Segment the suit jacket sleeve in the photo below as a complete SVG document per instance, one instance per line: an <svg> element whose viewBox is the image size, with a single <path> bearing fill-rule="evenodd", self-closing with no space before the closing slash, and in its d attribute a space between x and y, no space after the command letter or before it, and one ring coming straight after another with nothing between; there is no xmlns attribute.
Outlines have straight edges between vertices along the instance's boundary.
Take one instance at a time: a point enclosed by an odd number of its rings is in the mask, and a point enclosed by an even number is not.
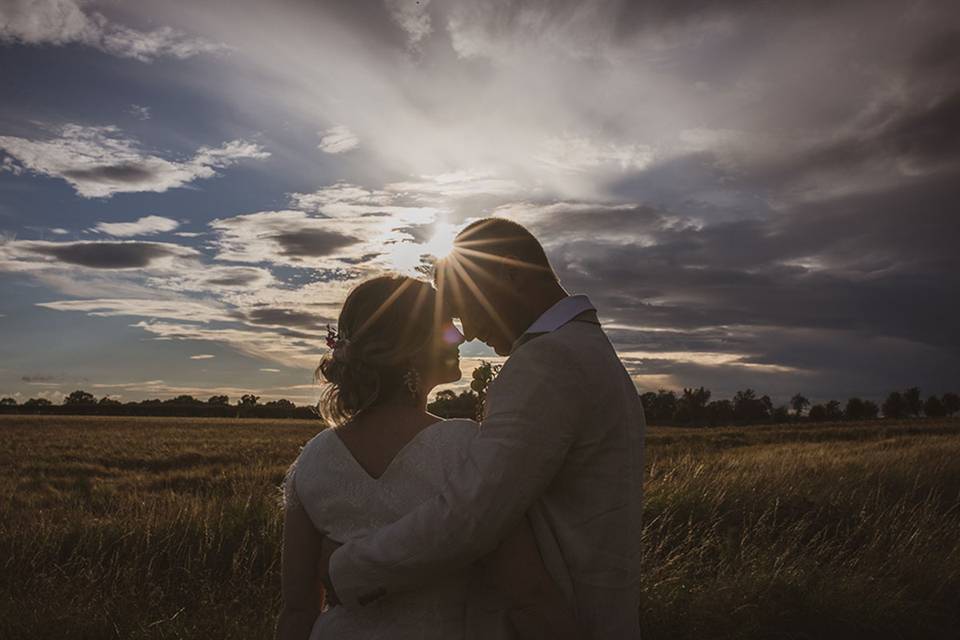
<svg viewBox="0 0 960 640"><path fill-rule="evenodd" d="M575 429L583 414L584 380L573 359L563 346L547 336L525 343L508 361L491 387L487 399L487 414L476 437L465 450L463 463L451 473L441 494L430 499L399 520L364 537L346 542L330 559L330 578L344 606L362 605L387 594L412 588L437 575L461 568L495 548L498 542L521 518L543 492L559 470L574 439Z"/></svg>

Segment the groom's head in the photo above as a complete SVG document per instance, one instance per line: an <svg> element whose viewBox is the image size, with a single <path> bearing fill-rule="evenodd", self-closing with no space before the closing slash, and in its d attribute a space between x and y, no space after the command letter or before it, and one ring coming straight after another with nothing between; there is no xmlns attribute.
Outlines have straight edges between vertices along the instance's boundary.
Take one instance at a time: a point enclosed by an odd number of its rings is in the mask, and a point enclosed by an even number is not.
<svg viewBox="0 0 960 640"><path fill-rule="evenodd" d="M564 293L539 241L523 225L501 218L486 218L471 223L456 236L452 253L439 262L435 277L438 290L460 319L466 340L480 339L501 355L508 355L514 341L559 297Z"/></svg>

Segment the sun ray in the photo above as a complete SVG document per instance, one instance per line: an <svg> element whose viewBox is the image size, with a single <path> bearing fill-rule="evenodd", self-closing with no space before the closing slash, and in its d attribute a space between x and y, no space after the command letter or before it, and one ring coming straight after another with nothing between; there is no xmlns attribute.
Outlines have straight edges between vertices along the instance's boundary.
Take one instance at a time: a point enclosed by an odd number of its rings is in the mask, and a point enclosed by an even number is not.
<svg viewBox="0 0 960 640"><path fill-rule="evenodd" d="M354 335L347 337L354 339L360 335L385 312L388 307L396 301L411 284L412 280L404 280L397 288L377 309L373 314L363 322Z"/></svg>
<svg viewBox="0 0 960 640"><path fill-rule="evenodd" d="M543 266L513 258L496 255L464 247L458 245L454 251L466 255L472 255L511 266L546 272L551 271Z"/></svg>
<svg viewBox="0 0 960 640"><path fill-rule="evenodd" d="M461 260L455 259L450 262L463 282L495 323L498 329L506 336L511 336L511 331L502 318L477 285L473 278L460 263ZM480 268L479 271L484 271Z"/></svg>

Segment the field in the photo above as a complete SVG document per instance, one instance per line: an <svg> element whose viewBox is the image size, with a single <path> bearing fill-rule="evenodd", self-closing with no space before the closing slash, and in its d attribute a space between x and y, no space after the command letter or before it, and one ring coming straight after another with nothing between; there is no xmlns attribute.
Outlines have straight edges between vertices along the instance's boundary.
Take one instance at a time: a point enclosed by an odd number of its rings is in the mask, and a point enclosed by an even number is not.
<svg viewBox="0 0 960 640"><path fill-rule="evenodd" d="M651 428L648 435L646 516L643 530L645 575L641 615L644 638L956 638L960 627L960 419L907 422L710 429ZM286 467L318 425L304 421L5 416L0 419L0 633L3 640L103 638L270 638L278 605L281 520L277 489Z"/></svg>

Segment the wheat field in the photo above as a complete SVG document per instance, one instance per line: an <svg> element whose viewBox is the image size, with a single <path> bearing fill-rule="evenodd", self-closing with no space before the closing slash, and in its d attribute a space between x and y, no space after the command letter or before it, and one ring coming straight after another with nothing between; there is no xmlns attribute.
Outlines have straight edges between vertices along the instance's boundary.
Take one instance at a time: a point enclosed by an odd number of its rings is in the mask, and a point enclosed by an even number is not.
<svg viewBox="0 0 960 640"><path fill-rule="evenodd" d="M940 420L700 429L650 428L648 434L645 521L641 535L645 550L641 616L644 638L957 638L960 617L960 420ZM208 419L3 416L0 420L0 633L3 640L105 638L270 638L279 602L280 483L287 465L318 428L317 422Z"/></svg>

